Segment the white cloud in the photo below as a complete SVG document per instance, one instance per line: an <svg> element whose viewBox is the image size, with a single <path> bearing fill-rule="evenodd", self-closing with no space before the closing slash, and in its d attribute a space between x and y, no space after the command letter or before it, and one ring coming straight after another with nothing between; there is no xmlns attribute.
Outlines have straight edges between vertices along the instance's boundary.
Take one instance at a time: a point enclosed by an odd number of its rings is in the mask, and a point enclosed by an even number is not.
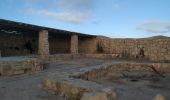
<svg viewBox="0 0 170 100"><path fill-rule="evenodd" d="M90 10L92 7L94 0L57 0L55 1L58 6L63 10L76 10L76 11L80 9L83 10Z"/></svg>
<svg viewBox="0 0 170 100"><path fill-rule="evenodd" d="M52 0L54 1L43 0L43 6L45 3L46 7L47 8L42 9L38 9L34 7L32 7L28 9L26 9L26 13L34 15L37 15L47 17L51 19L52 18L58 21L67 22L67 23L80 24L84 22L89 18L92 16L93 8L93 1L95 0ZM38 1L41 6L41 0L31 0L35 7L38 4L38 2L37 4ZM50 3L53 7L51 11L51 7L49 5Z"/></svg>
<svg viewBox="0 0 170 100"><path fill-rule="evenodd" d="M137 26L137 28L135 29L140 30L150 33L158 34L159 32L159 34L162 33L160 34L169 33L170 31L170 22L168 22L157 20L154 20L150 21L146 21Z"/></svg>
<svg viewBox="0 0 170 100"><path fill-rule="evenodd" d="M60 21L74 24L79 24L84 22L90 15L90 14L89 12L83 13L85 12L66 12L68 11L62 12L60 12L56 13L58 12L54 12L47 10L41 10L27 9L26 12L33 15L36 15L45 17L56 20L56 21Z"/></svg>
<svg viewBox="0 0 170 100"><path fill-rule="evenodd" d="M85 21L90 15L90 13L86 12L87 13L79 12L60 12L62 13L58 13L57 19L64 22L69 22L77 24L79 24Z"/></svg>

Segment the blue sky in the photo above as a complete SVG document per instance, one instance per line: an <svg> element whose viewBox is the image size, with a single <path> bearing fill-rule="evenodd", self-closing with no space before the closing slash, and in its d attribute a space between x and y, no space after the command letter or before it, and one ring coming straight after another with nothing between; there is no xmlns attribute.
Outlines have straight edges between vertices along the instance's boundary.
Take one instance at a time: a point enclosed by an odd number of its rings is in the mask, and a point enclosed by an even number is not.
<svg viewBox="0 0 170 100"><path fill-rule="evenodd" d="M170 36L170 0L1 0L0 7L0 19L4 19L16 21L33 24L37 25L50 27L60 29L71 31L79 32L89 34L102 35L114 38L135 38L148 37L156 35L161 35Z"/></svg>

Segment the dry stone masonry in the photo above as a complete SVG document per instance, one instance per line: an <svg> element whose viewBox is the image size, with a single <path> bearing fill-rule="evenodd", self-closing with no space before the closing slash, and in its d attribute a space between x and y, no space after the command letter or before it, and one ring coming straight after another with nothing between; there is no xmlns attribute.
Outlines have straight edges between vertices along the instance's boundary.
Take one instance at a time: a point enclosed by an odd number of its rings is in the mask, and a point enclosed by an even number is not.
<svg viewBox="0 0 170 100"><path fill-rule="evenodd" d="M112 73L120 73L125 71L126 72L138 72L137 76L144 76L151 77L156 74L152 68L152 67L160 73L163 74L169 73L170 71L169 64L155 63L140 63L118 62L114 62L110 63L105 63L100 65L92 66L91 66L87 68L80 68L79 70L75 71L71 70L68 72L61 72L50 74L46 77L44 79L42 83L45 90L52 92L55 94L59 94L64 96L69 100L120 100L118 99L117 99L117 95L114 88L109 86L97 83L94 80L103 78ZM123 74L126 75L126 74L127 73Z"/></svg>
<svg viewBox="0 0 170 100"><path fill-rule="evenodd" d="M42 85L43 83L43 88L48 91L55 93L53 94L58 94L63 95L69 100L100 100L99 98L105 98L103 99L106 100L116 100L116 94L113 87L103 86L103 85L88 81L84 80L82 80L74 78L73 74L73 72L75 76L80 75L87 72L88 70L89 69L83 69L78 72L71 71L66 73L65 72L61 72L53 74L50 74L43 80ZM103 65L99 65L99 66L94 67L94 69L104 67ZM93 69L92 66L89 70L91 69L91 70Z"/></svg>
<svg viewBox="0 0 170 100"><path fill-rule="evenodd" d="M41 30L39 33L39 43L38 54L42 56L47 55L49 55L49 46L48 35L48 31L44 30Z"/></svg>
<svg viewBox="0 0 170 100"><path fill-rule="evenodd" d="M96 53L97 49L97 45L96 47L97 43L96 38L92 37L94 38L79 38L78 46L79 50L79 53L88 54L96 54L97 52Z"/></svg>
<svg viewBox="0 0 170 100"><path fill-rule="evenodd" d="M0 58L0 75L4 76L8 76L21 74L30 73L43 70L43 67L40 61L41 60L36 59L36 58L20 57L7 57L3 58Z"/></svg>
<svg viewBox="0 0 170 100"><path fill-rule="evenodd" d="M98 37L97 39L100 44L100 45L102 49L102 53L111 54L120 54L125 58L135 58L139 59L139 49L142 47L144 47L144 59L150 60L156 62L170 62L170 39L154 39L150 38L140 39L115 39L103 37Z"/></svg>
<svg viewBox="0 0 170 100"><path fill-rule="evenodd" d="M78 52L78 35L72 35L71 38L71 46L70 50L71 48L71 53L73 54L77 54Z"/></svg>

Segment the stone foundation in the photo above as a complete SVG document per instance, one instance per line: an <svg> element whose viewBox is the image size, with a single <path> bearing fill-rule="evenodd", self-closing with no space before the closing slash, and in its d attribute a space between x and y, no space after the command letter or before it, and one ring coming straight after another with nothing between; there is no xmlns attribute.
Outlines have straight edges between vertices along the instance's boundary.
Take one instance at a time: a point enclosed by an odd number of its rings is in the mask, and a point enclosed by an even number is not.
<svg viewBox="0 0 170 100"><path fill-rule="evenodd" d="M168 63L151 63L147 64L143 63L116 63L118 64L108 65L109 66L96 67L96 68L94 67L85 72L85 73L72 76L75 78L79 78L84 80L88 80L91 81L95 79L99 79L106 76L111 73L116 72L121 72L119 73L128 71L131 72L136 72L140 74L141 73L146 73L159 74L157 73L164 75L162 74L170 73L170 66L169 68L170 64ZM153 68L158 72L159 73L154 72Z"/></svg>
<svg viewBox="0 0 170 100"><path fill-rule="evenodd" d="M52 92L55 94L59 94L64 96L65 97L70 100L101 100L98 98L102 98L102 100L116 100L116 93L114 89L114 87L111 87L93 82L93 80L102 78L114 72L131 71L139 73L137 74L149 73L149 75L156 74L153 68L163 75L163 74L170 73L169 63L138 63L120 62L116 62L112 63L106 63L101 65L93 66L86 68L80 68L79 71L73 72L75 71L72 71L68 73L62 72L50 75L45 78L42 83L45 90Z"/></svg>
<svg viewBox="0 0 170 100"><path fill-rule="evenodd" d="M0 58L0 75L5 76L17 75L19 74L30 73L38 71L40 71L44 68L43 67L41 63L38 59L34 58L22 57L3 57L5 58Z"/></svg>
<svg viewBox="0 0 170 100"><path fill-rule="evenodd" d="M63 72L49 75L43 80L42 84L44 89L51 92L55 94L59 94L64 96L65 97L69 100L98 100L98 98L106 98L103 100L116 100L116 93L114 92L114 88L106 86L92 82L84 80L73 78L74 75L84 73L88 70L81 70L78 72L62 73Z"/></svg>
<svg viewBox="0 0 170 100"><path fill-rule="evenodd" d="M44 56L44 62L55 62L57 60L67 60L76 59L87 58L102 59L114 59L121 58L122 55L120 54L57 54L53 55L48 55Z"/></svg>

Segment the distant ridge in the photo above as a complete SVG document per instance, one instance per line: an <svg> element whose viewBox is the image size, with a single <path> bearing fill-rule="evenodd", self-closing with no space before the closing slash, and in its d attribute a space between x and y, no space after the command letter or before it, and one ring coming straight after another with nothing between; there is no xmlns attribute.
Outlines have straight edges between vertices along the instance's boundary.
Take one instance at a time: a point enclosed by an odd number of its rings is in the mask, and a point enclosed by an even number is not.
<svg viewBox="0 0 170 100"><path fill-rule="evenodd" d="M148 38L150 39L170 39L170 37L161 35L157 35L159 36L154 36Z"/></svg>
<svg viewBox="0 0 170 100"><path fill-rule="evenodd" d="M170 39L170 37L161 35L154 36L150 37L138 38L113 38L105 36L99 35L98 34L99 37L104 38L119 39Z"/></svg>
<svg viewBox="0 0 170 100"><path fill-rule="evenodd" d="M140 38L112 38L110 39L170 39L170 37L161 35L157 35L157 36L148 37ZM99 37L106 38L110 38L106 36L98 35Z"/></svg>

